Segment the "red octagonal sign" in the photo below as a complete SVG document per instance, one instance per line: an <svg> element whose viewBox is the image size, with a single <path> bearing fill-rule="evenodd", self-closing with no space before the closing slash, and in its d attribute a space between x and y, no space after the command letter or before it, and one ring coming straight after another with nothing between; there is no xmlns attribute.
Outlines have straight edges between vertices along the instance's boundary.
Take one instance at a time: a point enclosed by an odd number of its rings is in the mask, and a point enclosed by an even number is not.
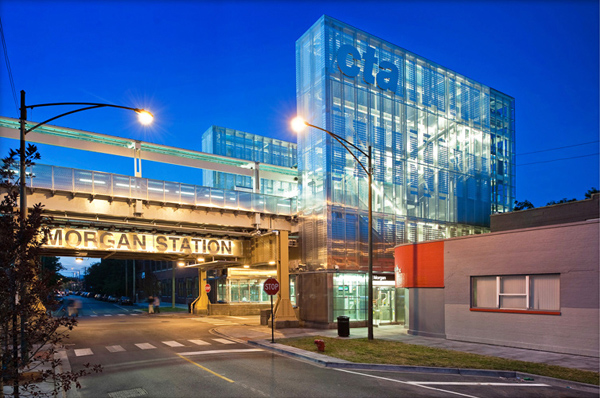
<svg viewBox="0 0 600 398"><path fill-rule="evenodd" d="M207 294L210 293L211 289L211 285L207 283L205 286L205 290Z"/></svg>
<svg viewBox="0 0 600 398"><path fill-rule="evenodd" d="M265 292L269 295L273 295L277 294L280 288L280 285L278 281L274 278L268 278L265 282L263 288Z"/></svg>

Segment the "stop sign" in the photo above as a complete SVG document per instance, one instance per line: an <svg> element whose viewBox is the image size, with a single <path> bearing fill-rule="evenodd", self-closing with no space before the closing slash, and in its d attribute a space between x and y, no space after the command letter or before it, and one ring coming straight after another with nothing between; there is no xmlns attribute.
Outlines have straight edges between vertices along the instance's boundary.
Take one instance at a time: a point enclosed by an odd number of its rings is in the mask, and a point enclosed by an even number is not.
<svg viewBox="0 0 600 398"><path fill-rule="evenodd" d="M207 283L205 286L205 290L207 294L211 291L211 287L210 284Z"/></svg>
<svg viewBox="0 0 600 398"><path fill-rule="evenodd" d="M263 288L264 291L269 295L274 295L278 293L280 286L279 282L274 278L268 278L265 282Z"/></svg>

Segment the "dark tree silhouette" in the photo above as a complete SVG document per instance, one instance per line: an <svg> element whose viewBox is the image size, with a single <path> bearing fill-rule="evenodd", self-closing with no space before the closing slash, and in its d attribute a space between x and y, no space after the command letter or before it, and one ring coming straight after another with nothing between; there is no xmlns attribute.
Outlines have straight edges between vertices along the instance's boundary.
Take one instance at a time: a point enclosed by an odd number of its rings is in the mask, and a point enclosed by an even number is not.
<svg viewBox="0 0 600 398"><path fill-rule="evenodd" d="M39 380L44 381L53 379L54 391L46 394L55 395L60 389L69 390L73 384L80 388L77 378L92 371L102 371L98 365L86 368L78 372L55 372L62 360L55 358L55 354L62 341L76 325L76 320L66 317L53 317L46 308L56 304L53 294L57 288L55 274L49 267L42 271L40 259L41 246L46 242L47 228L42 227L46 220L42 213L43 207L39 203L34 205L25 218L21 218L19 202L20 182L17 174L18 166L16 151L10 150L9 155L3 159L0 171L0 191L3 197L0 203L0 287L0 383L0 391L4 391L4 382L10 382L13 388L12 395L17 398L22 393L37 396L45 396L36 384L23 379L23 374L27 372L39 372ZM30 144L26 149L26 167L32 166L34 160L39 159L39 155L35 146Z"/></svg>
<svg viewBox="0 0 600 398"><path fill-rule="evenodd" d="M519 201L515 201L513 209L515 211L523 210L527 209L531 209L535 207L529 200Z"/></svg>
<svg viewBox="0 0 600 398"><path fill-rule="evenodd" d="M585 198L588 199L590 199L591 198L593 194L600 192L597 188L593 187L592 188L588 190L585 194Z"/></svg>

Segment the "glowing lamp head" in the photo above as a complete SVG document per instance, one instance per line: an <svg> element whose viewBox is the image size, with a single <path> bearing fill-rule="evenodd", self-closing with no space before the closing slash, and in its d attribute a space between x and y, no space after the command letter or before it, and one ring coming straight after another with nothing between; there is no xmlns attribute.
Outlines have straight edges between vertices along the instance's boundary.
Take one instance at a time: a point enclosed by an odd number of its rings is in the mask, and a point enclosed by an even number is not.
<svg viewBox="0 0 600 398"><path fill-rule="evenodd" d="M185 266L185 262L183 261L178 261L177 264L180 268L181 267Z"/></svg>
<svg viewBox="0 0 600 398"><path fill-rule="evenodd" d="M305 128L307 124L307 123L302 117L298 116L292 120L291 123L292 130L298 133L302 132Z"/></svg>
<svg viewBox="0 0 600 398"><path fill-rule="evenodd" d="M137 110L138 118L139 122L144 125L148 125L152 123L153 119L153 115L149 112L145 110Z"/></svg>

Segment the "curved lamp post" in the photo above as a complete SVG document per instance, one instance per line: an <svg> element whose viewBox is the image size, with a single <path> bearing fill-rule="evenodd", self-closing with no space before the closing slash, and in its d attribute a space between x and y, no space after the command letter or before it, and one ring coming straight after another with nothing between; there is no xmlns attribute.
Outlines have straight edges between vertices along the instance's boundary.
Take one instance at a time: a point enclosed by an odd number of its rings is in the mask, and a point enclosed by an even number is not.
<svg viewBox="0 0 600 398"><path fill-rule="evenodd" d="M20 124L20 169L19 173L20 183L20 217L24 221L27 211L26 185L25 166L25 138L26 134L45 124L64 116L79 112L98 108L109 107L131 110L137 113L140 123L146 125L151 123L153 119L153 115L149 112L142 109L108 104L80 102L50 103L31 105L25 105L25 91L21 89ZM60 114L26 129L27 109L32 109L37 107L52 106L62 106L65 105L84 105L84 107Z"/></svg>
<svg viewBox="0 0 600 398"><path fill-rule="evenodd" d="M373 174L372 167L372 153L370 144L368 147L368 153L340 136L320 127L310 124L300 117L296 117L291 121L292 129L299 134L306 126L315 128L328 134L341 144L352 156L368 176L368 264L368 306L367 304L368 318L367 324L368 332L368 339L373 341L373 262L372 215L372 178ZM349 146L360 152L363 155L367 157L368 161L367 167L360 161L354 153L350 150Z"/></svg>

